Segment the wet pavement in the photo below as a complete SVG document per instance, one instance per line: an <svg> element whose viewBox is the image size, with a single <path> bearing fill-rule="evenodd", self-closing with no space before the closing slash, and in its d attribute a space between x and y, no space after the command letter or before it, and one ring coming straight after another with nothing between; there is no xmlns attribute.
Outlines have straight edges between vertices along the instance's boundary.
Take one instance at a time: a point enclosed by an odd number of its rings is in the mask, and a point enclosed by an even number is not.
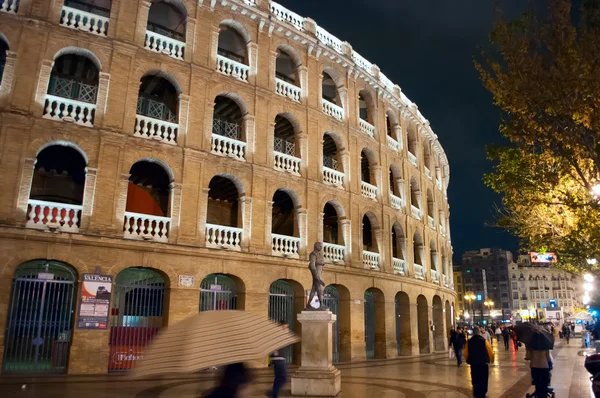
<svg viewBox="0 0 600 398"><path fill-rule="evenodd" d="M343 364L338 366L342 371L342 391L338 397L349 398L375 397L379 398L398 397L423 398L458 397L472 397L468 364L457 368L455 359L448 359L446 353L427 356ZM134 381L123 375L99 376L81 376L32 378L0 377L0 397L31 398L35 397L54 398L119 398L123 397L150 398L171 398L198 397L212 385L212 376L206 373L198 375ZM572 340L570 345L557 345L554 351L555 365L552 376L552 384L556 392L556 397L583 398L593 397L590 387L589 376L583 365L585 351ZM532 391L528 362L524 360L525 350L506 351L501 347L490 373L488 397L524 397L526 393ZM272 381L271 370L257 370L252 397L264 397ZM285 386L282 396L290 396L289 385ZM496 343L493 350L497 351Z"/></svg>

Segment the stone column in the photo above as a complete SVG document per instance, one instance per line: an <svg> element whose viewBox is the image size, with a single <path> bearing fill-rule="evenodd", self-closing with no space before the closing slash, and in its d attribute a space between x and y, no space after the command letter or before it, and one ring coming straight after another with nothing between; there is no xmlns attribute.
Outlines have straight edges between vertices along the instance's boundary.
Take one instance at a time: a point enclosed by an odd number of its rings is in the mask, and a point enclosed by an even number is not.
<svg viewBox="0 0 600 398"><path fill-rule="evenodd" d="M242 216L243 228L243 236L240 245L243 251L248 251L251 239L251 235L252 229L251 227L252 223L252 201L250 197L246 196L242 196L239 200L239 203Z"/></svg>
<svg viewBox="0 0 600 398"><path fill-rule="evenodd" d="M434 325L433 320L433 308L428 302L427 308L427 312L428 334L428 339L429 353L433 353L435 350L435 337L434 332L432 329L432 325Z"/></svg>
<svg viewBox="0 0 600 398"><path fill-rule="evenodd" d="M270 122L269 123L269 134L267 134L267 143L266 141L267 149L267 167L269 168L273 168L275 164L274 157L274 147L275 135L274 137L275 131L275 124L274 120Z"/></svg>
<svg viewBox="0 0 600 398"><path fill-rule="evenodd" d="M178 98L178 109L179 117L178 115L179 126L179 130L177 138L177 145L184 148L187 135L189 116L190 99L189 95L180 94Z"/></svg>
<svg viewBox="0 0 600 398"><path fill-rule="evenodd" d="M185 37L186 37L185 45L184 60L187 62L193 62L193 57L195 44L196 30L196 19L188 17L186 24L186 33Z"/></svg>
<svg viewBox="0 0 600 398"><path fill-rule="evenodd" d="M296 135L296 141L299 146L301 162L300 169L300 175L304 177L308 176L308 169L307 165L308 155L308 135L302 132L298 132ZM321 158L322 159L322 155Z"/></svg>
<svg viewBox="0 0 600 398"><path fill-rule="evenodd" d="M136 22L136 28L134 38L134 42L141 47L144 47L145 38L148 20L149 10L151 5L151 1L146 0L142 0L139 5Z"/></svg>
<svg viewBox="0 0 600 398"><path fill-rule="evenodd" d="M442 323L443 331L441 335L441 338L443 346L444 351L448 351L449 347L448 345L449 341L449 337L447 334L448 329L447 320L446 307L442 301Z"/></svg>
<svg viewBox="0 0 600 398"><path fill-rule="evenodd" d="M62 8L64 4L64 0L53 0L50 7L48 18L51 24L58 24L60 21L62 12Z"/></svg>
<svg viewBox="0 0 600 398"><path fill-rule="evenodd" d="M380 202L382 202L383 194L382 171L382 167L379 165L375 165L370 169L372 169L374 184L378 187L377 192L376 200ZM389 201L389 195L387 200Z"/></svg>
<svg viewBox="0 0 600 398"><path fill-rule="evenodd" d="M198 224L199 232L198 230L199 241L202 246L206 246L206 232L207 216L208 200L208 196L210 189L208 188L202 188L200 195L201 204L202 203L206 204L199 209L199 217Z"/></svg>
<svg viewBox="0 0 600 398"><path fill-rule="evenodd" d="M379 228L373 228L372 233L374 237L377 247L377 251L379 254L379 267L380 271L386 271L386 264L387 262L383 239L383 230L380 226Z"/></svg>
<svg viewBox="0 0 600 398"><path fill-rule="evenodd" d="M247 46L249 66L249 70L248 81L250 85L254 86L256 81L256 77L258 69L258 44L250 42Z"/></svg>
<svg viewBox="0 0 600 398"><path fill-rule="evenodd" d="M10 107L9 101L10 93L11 95L14 79L15 69L17 53L13 51L6 51L6 57L5 64L2 79L0 86L0 108L6 107Z"/></svg>
<svg viewBox="0 0 600 398"><path fill-rule="evenodd" d="M117 191L116 200L116 211L115 218L114 222L115 232L120 231L123 227L124 219L124 215L126 210L126 206L128 189L130 174L121 174Z"/></svg>
<svg viewBox="0 0 600 398"><path fill-rule="evenodd" d="M305 66L300 66L298 69L299 78L301 89L301 100L300 98L301 103L305 103L308 99L309 93L309 87L308 68Z"/></svg>
<svg viewBox="0 0 600 398"><path fill-rule="evenodd" d="M300 258L305 259L310 251L308 248L308 236L307 209L299 208L295 210L297 222L298 234L300 238L299 253Z"/></svg>
<svg viewBox="0 0 600 398"><path fill-rule="evenodd" d="M209 98L206 102L204 120L204 129L202 133L202 149L206 150L207 152L211 152L211 148L213 125L214 113L215 101L214 103L215 98Z"/></svg>
<svg viewBox="0 0 600 398"><path fill-rule="evenodd" d="M270 54L271 54L269 60L269 76L270 76L268 88L273 91L276 91L276 66L277 58L279 54L279 51L271 51Z"/></svg>
<svg viewBox="0 0 600 398"><path fill-rule="evenodd" d="M208 68L212 70L216 70L217 60L218 42L220 30L220 26L214 26L210 33L210 48L211 50L209 56L209 61Z"/></svg>
<svg viewBox="0 0 600 398"><path fill-rule="evenodd" d="M252 163L254 155L255 149L255 117L251 115L247 114L243 118L244 132L245 132L247 147L246 157L246 161Z"/></svg>
<svg viewBox="0 0 600 398"><path fill-rule="evenodd" d="M267 254L270 254L272 251L272 210L274 201L267 201L267 205L265 211L265 219L264 242L264 246L267 250Z"/></svg>
<svg viewBox="0 0 600 398"><path fill-rule="evenodd" d="M337 150L340 155L344 174L344 181L343 188L347 191L349 191L351 186L352 174L350 168L350 155L347 150L343 148Z"/></svg>
<svg viewBox="0 0 600 398"><path fill-rule="evenodd" d="M15 208L16 209L14 217L18 225L25 225L27 220L28 204L33 178L34 169L37 159L33 158L26 158L22 167L21 178L19 186L17 201Z"/></svg>
<svg viewBox="0 0 600 398"><path fill-rule="evenodd" d="M317 241L320 242L324 242L324 212L320 212L319 214L318 212L317 229Z"/></svg>
<svg viewBox="0 0 600 398"><path fill-rule="evenodd" d="M110 21L117 21L118 16L120 7L121 0L111 0L111 6L109 18ZM115 38L116 37L117 27L118 24L113 22L109 22L109 24L107 32L107 37L111 38Z"/></svg>
<svg viewBox="0 0 600 398"><path fill-rule="evenodd" d="M344 262L348 267L351 263L352 255L352 243L351 224L351 220L346 218L339 220L340 228L344 242L345 250Z"/></svg>
<svg viewBox="0 0 600 398"><path fill-rule="evenodd" d="M385 301L384 305L385 307L385 328L386 358L394 358L398 356L396 333L396 324L399 320L396 315L395 305L395 301L392 297L392 300Z"/></svg>
<svg viewBox="0 0 600 398"><path fill-rule="evenodd" d="M341 105L344 110L344 116L343 121L344 123L348 122L349 118L349 113L348 90L346 87L339 87L337 88L340 99Z"/></svg>
<svg viewBox="0 0 600 398"><path fill-rule="evenodd" d="M410 303L410 321L411 319L410 328L410 339L411 355L420 355L419 333L418 312L418 307L417 303Z"/></svg>
<svg viewBox="0 0 600 398"><path fill-rule="evenodd" d="M341 390L341 373L332 363L332 342L333 338L332 325L336 320L336 316L329 311L302 311L297 318L302 325L301 362L301 366L293 375L291 379L291 395L335 397Z"/></svg>
<svg viewBox="0 0 600 398"><path fill-rule="evenodd" d="M171 220L170 225L169 234L168 238L170 243L176 243L178 238L178 234L181 214L182 188L182 184L180 183L172 182L169 187L170 187L170 216Z"/></svg>
<svg viewBox="0 0 600 398"><path fill-rule="evenodd" d="M36 89L35 99L35 103L32 109L32 113L37 116L42 115L44 111L45 101L52 69L54 61L50 60L42 60L42 64L41 64L38 82L38 85Z"/></svg>
<svg viewBox="0 0 600 398"><path fill-rule="evenodd" d="M98 91L96 101L96 110L94 118L94 125L97 127L102 127L108 99L109 86L110 82L110 74L104 72L100 72L99 76L99 80ZM133 126L125 126L125 128L133 128Z"/></svg>
<svg viewBox="0 0 600 398"><path fill-rule="evenodd" d="M399 144L399 150L401 151L403 148L403 139L402 128L399 124L395 124L397 125L393 126L393 133L395 137L395 138Z"/></svg>
<svg viewBox="0 0 600 398"><path fill-rule="evenodd" d="M440 271L438 265L438 258L437 251L429 249L431 250L430 262L431 260L430 269L430 273L432 269L433 270L437 271L438 279L438 285L441 278ZM432 280L433 282L433 277Z"/></svg>
<svg viewBox="0 0 600 398"><path fill-rule="evenodd" d="M80 225L80 230L85 231L89 228L92 212L93 214L95 192L97 172L96 168L86 167L86 176L84 190L83 202L81 218Z"/></svg>

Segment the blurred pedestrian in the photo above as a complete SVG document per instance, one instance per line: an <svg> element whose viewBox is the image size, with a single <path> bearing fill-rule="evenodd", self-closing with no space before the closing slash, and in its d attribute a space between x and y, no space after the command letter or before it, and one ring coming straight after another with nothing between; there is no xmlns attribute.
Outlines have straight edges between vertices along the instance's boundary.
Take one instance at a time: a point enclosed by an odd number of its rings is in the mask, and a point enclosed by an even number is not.
<svg viewBox="0 0 600 398"><path fill-rule="evenodd" d="M525 358L530 360L530 364L532 381L535 386L535 397L548 397L548 387L550 383L551 371L553 364L553 359L549 350L528 350Z"/></svg>
<svg viewBox="0 0 600 398"><path fill-rule="evenodd" d="M502 334L504 342L505 350L509 350L510 332L508 327L504 327L502 331Z"/></svg>
<svg viewBox="0 0 600 398"><path fill-rule="evenodd" d="M233 363L225 366L221 375L218 386L211 390L204 398L243 398L248 396L250 387L251 377L250 370L246 367L244 363Z"/></svg>
<svg viewBox="0 0 600 398"><path fill-rule="evenodd" d="M499 326L497 326L495 330L495 334L497 339L498 346L499 345L501 336L502 334L502 332Z"/></svg>
<svg viewBox="0 0 600 398"><path fill-rule="evenodd" d="M274 375L273 390L267 395L273 398L278 398L280 390L286 382L287 378L286 359L280 355L279 351L274 351L270 356L271 361L271 365L274 370Z"/></svg>
<svg viewBox="0 0 600 398"><path fill-rule="evenodd" d="M518 351L519 345L518 339L516 334L514 330L515 329L511 329L510 334L511 339L513 342L513 344L515 351Z"/></svg>
<svg viewBox="0 0 600 398"><path fill-rule="evenodd" d="M486 327L482 327L481 329L480 327L480 333L491 346L492 343L492 339L490 334L487 328Z"/></svg>
<svg viewBox="0 0 600 398"><path fill-rule="evenodd" d="M491 346L487 340L482 336L479 327L475 326L473 329L473 337L465 344L464 354L466 362L470 365L471 377L473 388L473 392L474 398L485 398L488 390L489 366L488 364L494 362L494 354Z"/></svg>
<svg viewBox="0 0 600 398"><path fill-rule="evenodd" d="M456 331L453 330L450 339L450 343L454 351L457 362L457 366L460 367L462 363L463 350L467 340L464 333L462 328L460 328Z"/></svg>

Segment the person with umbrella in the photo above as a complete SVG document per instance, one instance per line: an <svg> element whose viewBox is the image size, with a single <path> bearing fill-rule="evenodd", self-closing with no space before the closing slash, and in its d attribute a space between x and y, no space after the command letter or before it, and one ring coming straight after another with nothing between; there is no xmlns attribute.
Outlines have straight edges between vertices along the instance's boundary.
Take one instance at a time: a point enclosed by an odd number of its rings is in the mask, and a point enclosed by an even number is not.
<svg viewBox="0 0 600 398"><path fill-rule="evenodd" d="M524 323L515 327L515 332L519 340L525 344L527 349L526 357L530 362L532 381L535 386L535 396L541 398L547 397L549 392L550 376L550 372L553 360L549 350L553 350L554 342L554 336L546 329L530 323Z"/></svg>

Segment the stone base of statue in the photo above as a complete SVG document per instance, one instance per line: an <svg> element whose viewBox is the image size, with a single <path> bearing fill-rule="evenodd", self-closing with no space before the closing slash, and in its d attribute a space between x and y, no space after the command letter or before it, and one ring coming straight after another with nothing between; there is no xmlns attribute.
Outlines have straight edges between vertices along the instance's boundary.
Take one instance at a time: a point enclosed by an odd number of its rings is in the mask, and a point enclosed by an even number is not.
<svg viewBox="0 0 600 398"><path fill-rule="evenodd" d="M298 320L302 325L302 347L300 368L291 377L291 395L322 397L335 397L341 390L341 373L332 363L332 325L336 320L336 316L330 311L304 311L298 315Z"/></svg>

